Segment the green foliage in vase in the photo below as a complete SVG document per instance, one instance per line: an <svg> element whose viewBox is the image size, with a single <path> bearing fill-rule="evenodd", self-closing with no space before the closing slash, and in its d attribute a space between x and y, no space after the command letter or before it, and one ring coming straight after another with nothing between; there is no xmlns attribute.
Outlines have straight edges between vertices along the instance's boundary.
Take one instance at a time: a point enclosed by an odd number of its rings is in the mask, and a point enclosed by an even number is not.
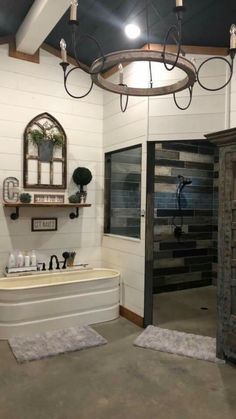
<svg viewBox="0 0 236 419"><path fill-rule="evenodd" d="M33 129L29 131L28 136L28 140L32 142L32 144L38 146L40 145L42 141L52 141L54 146L57 147L62 147L64 143L64 139L63 135L58 132L54 131L56 130L51 130L51 132L47 132L46 134L41 131L37 129Z"/></svg>
<svg viewBox="0 0 236 419"><path fill-rule="evenodd" d="M42 141L44 137L43 133L38 130L34 129L33 131L32 129L29 133L28 139L35 145L39 146L39 145Z"/></svg>

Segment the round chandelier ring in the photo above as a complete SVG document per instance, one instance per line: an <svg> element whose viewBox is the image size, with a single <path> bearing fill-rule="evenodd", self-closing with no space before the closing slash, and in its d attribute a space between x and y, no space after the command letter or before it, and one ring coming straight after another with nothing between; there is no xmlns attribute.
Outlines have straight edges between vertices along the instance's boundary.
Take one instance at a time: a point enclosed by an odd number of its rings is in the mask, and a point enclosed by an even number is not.
<svg viewBox="0 0 236 419"><path fill-rule="evenodd" d="M196 74L199 85L204 89L208 91L212 91L212 92L221 90L229 84L232 78L233 72L233 63L230 63L226 58L219 56L217 57L211 57L202 62L198 69ZM228 66L230 70L230 75L228 79L224 84L219 87L215 88L209 88L202 83L199 77L200 71L205 65L207 63L211 61L214 61L217 60L225 62Z"/></svg>
<svg viewBox="0 0 236 419"><path fill-rule="evenodd" d="M123 113L127 110L129 100L129 96L127 95L126 94L125 105L123 105L123 96L121 93L120 98L120 108ZM120 84L122 85L126 87L128 86L124 84Z"/></svg>
<svg viewBox="0 0 236 419"><path fill-rule="evenodd" d="M165 67L167 71L172 71L175 67L177 64L179 58L181 47L180 32L176 25L175 25L171 27L170 27L168 31L164 42L163 55L163 62ZM174 63L169 67L167 66L165 58L166 56L166 52L167 42L170 35L170 34L174 32L175 32L177 36L177 48L176 57Z"/></svg>
<svg viewBox="0 0 236 419"><path fill-rule="evenodd" d="M108 91L122 95L135 96L157 96L171 94L178 92L193 86L196 80L196 72L195 67L192 62L185 58L180 56L176 64L176 67L184 71L186 76L177 82L160 87L146 88L142 88L130 87L113 83L104 78L98 70L101 66L101 62L104 58L103 71L106 71L116 66L121 63L122 64L130 63L138 61L142 61L163 63L163 52L150 50L134 49L136 50L124 50L108 54L103 57L96 59L92 64L90 68L90 72L93 82L99 87ZM165 63L172 65L176 62L176 54L170 53L165 53Z"/></svg>
<svg viewBox="0 0 236 419"><path fill-rule="evenodd" d="M86 97L91 91L93 87L93 80L91 80L91 83L89 88L87 92L86 93L79 96L76 96L69 92L68 88L67 87L67 81L68 77L73 71L78 70L83 70L79 67L72 67L64 77L64 87L68 95L73 98L77 99L81 99Z"/></svg>
<svg viewBox="0 0 236 419"><path fill-rule="evenodd" d="M105 58L104 59L104 54L102 48L100 44L95 37L92 36L88 34L83 34L79 36L77 42L75 37L75 33L73 30L73 38L74 54L78 67L79 67L85 71L86 73L90 74L90 70L87 67L87 66L82 63L79 59L77 53L77 48L80 43L85 39L88 39L92 41L97 47L100 53L101 63L101 68L97 69L97 72L99 72L103 71L103 66Z"/></svg>
<svg viewBox="0 0 236 419"><path fill-rule="evenodd" d="M188 105L183 106L183 107L178 104L177 101L176 95L175 93L173 94L174 102L178 109L183 110L187 110L189 107L192 101L193 86L192 88L192 86L188 88L189 92L189 100L187 104Z"/></svg>

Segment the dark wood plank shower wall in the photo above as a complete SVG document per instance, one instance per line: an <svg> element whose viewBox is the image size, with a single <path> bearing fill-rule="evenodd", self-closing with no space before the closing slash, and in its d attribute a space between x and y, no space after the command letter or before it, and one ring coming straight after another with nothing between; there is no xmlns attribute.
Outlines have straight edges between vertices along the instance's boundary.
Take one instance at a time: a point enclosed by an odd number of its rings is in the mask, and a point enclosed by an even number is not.
<svg viewBox="0 0 236 419"><path fill-rule="evenodd" d="M216 147L205 141L165 142L155 144L154 209L154 240L153 293L206 285L216 282L217 254L217 233L218 159ZM183 235L179 241L174 236L173 216L176 224L180 221L176 198L176 188L179 180L177 175L182 175L191 179L193 184L184 187L181 200L183 211Z"/></svg>

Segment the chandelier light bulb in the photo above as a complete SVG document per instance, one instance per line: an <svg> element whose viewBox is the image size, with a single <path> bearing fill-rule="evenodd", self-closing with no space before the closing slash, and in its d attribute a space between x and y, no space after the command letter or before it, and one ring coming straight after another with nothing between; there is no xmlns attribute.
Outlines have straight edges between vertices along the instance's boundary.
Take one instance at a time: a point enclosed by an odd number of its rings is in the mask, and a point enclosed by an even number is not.
<svg viewBox="0 0 236 419"><path fill-rule="evenodd" d="M135 39L139 37L141 32L139 27L135 24L131 24L133 23L126 25L125 28L125 33L127 37L131 39Z"/></svg>
<svg viewBox="0 0 236 419"><path fill-rule="evenodd" d="M230 28L230 49L236 49L236 25L234 24L232 24Z"/></svg>
<svg viewBox="0 0 236 419"><path fill-rule="evenodd" d="M66 43L64 39L62 38L60 42L60 47L62 50L66 50Z"/></svg>
<svg viewBox="0 0 236 419"><path fill-rule="evenodd" d="M182 7L183 5L183 0L176 0L176 7Z"/></svg>
<svg viewBox="0 0 236 419"><path fill-rule="evenodd" d="M67 62L67 58L66 43L64 39L62 38L60 42L61 54L62 62Z"/></svg>
<svg viewBox="0 0 236 419"><path fill-rule="evenodd" d="M77 0L73 0L71 1L70 16L70 20L75 21L77 20L77 12L78 2Z"/></svg>

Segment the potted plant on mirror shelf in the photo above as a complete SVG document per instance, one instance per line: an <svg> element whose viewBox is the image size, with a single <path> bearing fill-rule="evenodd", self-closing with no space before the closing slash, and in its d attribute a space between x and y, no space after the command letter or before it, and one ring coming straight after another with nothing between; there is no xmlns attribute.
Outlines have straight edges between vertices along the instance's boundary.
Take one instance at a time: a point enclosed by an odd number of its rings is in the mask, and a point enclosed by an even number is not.
<svg viewBox="0 0 236 419"><path fill-rule="evenodd" d="M40 161L45 162L50 162L53 157L53 151L54 147L62 147L64 143L64 137L55 126L49 124L46 126L41 124L37 124L38 128L30 129L28 133L28 140L35 146L37 146Z"/></svg>
<svg viewBox="0 0 236 419"><path fill-rule="evenodd" d="M75 184L79 187L79 191L75 194L70 196L69 199L70 202L74 202L85 203L87 198L87 191L84 190L84 186L88 185L91 181L92 180L92 176L91 172L88 168L82 167L78 167L78 168L74 170L72 177L73 180Z"/></svg>

